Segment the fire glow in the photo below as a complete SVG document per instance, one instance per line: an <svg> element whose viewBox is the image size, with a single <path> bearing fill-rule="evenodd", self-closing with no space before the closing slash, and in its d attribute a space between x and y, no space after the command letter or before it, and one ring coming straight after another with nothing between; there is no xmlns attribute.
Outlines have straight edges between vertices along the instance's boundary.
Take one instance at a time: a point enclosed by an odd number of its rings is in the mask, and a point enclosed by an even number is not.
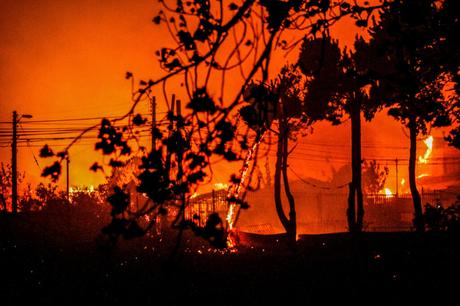
<svg viewBox="0 0 460 306"><path fill-rule="evenodd" d="M246 180L248 173L249 168L250 170L250 163L253 158L254 152L256 152L258 146L262 140L263 135L258 142L257 140L249 151L245 161L241 173L241 179L240 181L234 190L233 195L234 199L239 199L241 190L244 188L244 184ZM234 225L236 220L237 212L237 208L235 203L229 203L228 211L226 219L228 226L228 232L227 245L229 249L233 249L236 245L236 239L234 231ZM232 198L232 188L230 188L226 198Z"/></svg>
<svg viewBox="0 0 460 306"><path fill-rule="evenodd" d="M394 192L389 188L386 187L382 189L379 193L379 194L383 195L387 198L391 198L395 196Z"/></svg>
<svg viewBox="0 0 460 306"><path fill-rule="evenodd" d="M425 144L427 148L423 156L419 156L419 162L423 164L427 164L428 162L428 160L432 153L433 147L433 138L434 137L430 136L424 140L424 144Z"/></svg>

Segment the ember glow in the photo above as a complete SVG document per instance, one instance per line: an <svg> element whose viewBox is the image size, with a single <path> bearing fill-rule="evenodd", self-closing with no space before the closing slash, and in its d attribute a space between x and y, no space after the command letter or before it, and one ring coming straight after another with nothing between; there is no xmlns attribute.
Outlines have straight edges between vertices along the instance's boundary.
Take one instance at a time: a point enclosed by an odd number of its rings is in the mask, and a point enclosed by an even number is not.
<svg viewBox="0 0 460 306"><path fill-rule="evenodd" d="M248 154L244 162L243 167L241 170L241 178L239 184L234 188L230 188L228 193L227 198L231 198L240 199L240 194L243 189L246 188L245 184L247 180L248 172L250 165L258 146L262 140L263 135L259 140L255 142L248 152ZM236 233L234 233L234 226L236 221L236 217L238 213L238 209L237 204L233 203L229 203L228 211L226 219L228 226L228 232L227 245L230 250L236 246Z"/></svg>
<svg viewBox="0 0 460 306"><path fill-rule="evenodd" d="M419 162L423 164L427 164L430 157L432 153L433 149L433 138L431 135L423 141L426 146L426 150L423 156L419 156Z"/></svg>
<svg viewBox="0 0 460 306"><path fill-rule="evenodd" d="M233 198L239 199L240 193L246 186L244 185L247 179L248 171L250 168L250 164L253 158L255 152L262 139L258 140L249 151L241 171L241 178L239 183L234 190L235 191L230 190L228 194L228 198L235 197ZM228 229L231 231L234 227L235 219L237 212L236 203L230 203L226 219L228 224Z"/></svg>
<svg viewBox="0 0 460 306"><path fill-rule="evenodd" d="M394 193L388 188L384 188L383 193L384 191L385 196L388 198L394 197Z"/></svg>

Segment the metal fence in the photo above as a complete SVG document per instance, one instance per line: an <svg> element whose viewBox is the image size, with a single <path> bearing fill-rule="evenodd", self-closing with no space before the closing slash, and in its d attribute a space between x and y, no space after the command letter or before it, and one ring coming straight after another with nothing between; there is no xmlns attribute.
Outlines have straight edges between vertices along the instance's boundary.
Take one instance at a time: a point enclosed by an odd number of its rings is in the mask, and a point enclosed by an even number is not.
<svg viewBox="0 0 460 306"><path fill-rule="evenodd" d="M302 233L319 233L342 232L347 230L346 212L348 196L346 192L338 193L300 193L295 194L297 210L298 229ZM413 209L411 194L388 195L382 194L369 194L364 196L365 213L364 226L365 231L407 231L412 230ZM249 192L247 199L250 205L251 219L239 223L240 230L263 234L270 234L280 229L275 224L279 223L271 196L266 195L262 196ZM227 190L217 190L206 194L202 194L190 199L185 212L186 219L192 221L198 226L204 226L208 217L211 213L218 213L224 219L228 211ZM422 205L429 203L433 204L443 199L443 194L440 190L427 192L421 191ZM273 212L270 220L259 218L258 214L267 214L267 210L272 210Z"/></svg>
<svg viewBox="0 0 460 306"><path fill-rule="evenodd" d="M198 226L203 227L205 224L208 217L211 213L218 213L222 215L226 215L228 209L227 194L227 190L221 189L223 190L214 190L209 193L199 195L190 199L185 211L185 216L186 220L192 221Z"/></svg>

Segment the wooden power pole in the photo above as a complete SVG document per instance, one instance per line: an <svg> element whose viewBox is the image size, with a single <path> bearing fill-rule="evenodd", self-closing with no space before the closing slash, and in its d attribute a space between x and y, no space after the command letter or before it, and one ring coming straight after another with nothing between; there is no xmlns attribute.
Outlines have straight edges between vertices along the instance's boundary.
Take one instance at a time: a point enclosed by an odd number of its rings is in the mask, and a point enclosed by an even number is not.
<svg viewBox="0 0 460 306"><path fill-rule="evenodd" d="M156 138L155 134L156 126L156 98L157 97L153 96L151 102L152 121L151 134L151 147L152 153L155 149L156 151Z"/></svg>
<svg viewBox="0 0 460 306"><path fill-rule="evenodd" d="M13 111L13 125L12 130L13 128L12 150L12 213L15 214L17 213L18 202L17 183L17 134L18 116L16 111Z"/></svg>
<svg viewBox="0 0 460 306"><path fill-rule="evenodd" d="M67 151L66 162L66 191L67 199L70 203L70 183L69 179L70 175L70 159Z"/></svg>

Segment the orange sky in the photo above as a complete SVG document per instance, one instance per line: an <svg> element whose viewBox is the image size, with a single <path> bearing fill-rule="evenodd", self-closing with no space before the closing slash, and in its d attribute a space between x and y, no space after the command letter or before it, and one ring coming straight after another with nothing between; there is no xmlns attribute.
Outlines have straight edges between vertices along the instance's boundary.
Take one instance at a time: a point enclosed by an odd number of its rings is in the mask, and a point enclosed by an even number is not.
<svg viewBox="0 0 460 306"><path fill-rule="evenodd" d="M130 100L130 83L124 79L125 72L129 70L135 72L138 77L152 77L160 73L154 53L158 46L158 38L163 36L150 21L157 10L157 2L148 0L140 1L55 1L51 0L37 1L0 1L0 87L0 121L11 121L11 111L16 110L20 113L32 114L35 120L63 118L97 117L122 114L126 111ZM83 183L92 184L102 179L101 175L95 176L87 172L88 167L98 155L87 153L91 146L77 146L71 150L72 166L72 181L79 184ZM28 148L20 148L19 153L19 166L21 170L27 169L27 176L35 182L39 177L39 172ZM3 148L0 151L0 161L9 161L10 151ZM47 162L40 161L42 167Z"/></svg>
<svg viewBox="0 0 460 306"><path fill-rule="evenodd" d="M52 0L2 0L0 7L0 121L10 121L12 110L33 115L34 120L110 116L123 114L130 104L130 83L124 79L126 70L133 71L138 78L156 78L162 73L159 69L154 52L165 43L167 34L151 22L158 9L158 1L146 0L93 1L89 0L59 1ZM365 143L378 143L380 147L389 142L398 147L407 147L408 143L398 123L382 114L373 123L364 126L363 139ZM96 184L103 181L102 175L89 173L88 168L96 160L101 160L101 154L93 153L91 144L71 148L71 184ZM315 127L315 134L302 140L303 151L316 149L308 143L324 143L349 145L349 124L336 127L323 123ZM325 160L321 163L300 157L292 160L291 165L305 176L327 179L331 177L331 171ZM39 180L39 169L32 156L32 150L38 157L38 148L19 148L19 170L27 172L27 179L35 183ZM342 45L352 42L356 32L351 22L344 22L332 33L340 38ZM385 149L380 155L407 159L408 150ZM0 148L0 161L10 162L10 148ZM331 150L345 158L349 157L349 149L335 146ZM215 171L215 181L226 181L228 171ZM229 166L220 162L215 168L226 170ZM147 113L147 105L142 105L140 110ZM41 168L48 163L44 160L39 160ZM376 155L365 148L362 153ZM278 64L282 63L280 56Z"/></svg>

